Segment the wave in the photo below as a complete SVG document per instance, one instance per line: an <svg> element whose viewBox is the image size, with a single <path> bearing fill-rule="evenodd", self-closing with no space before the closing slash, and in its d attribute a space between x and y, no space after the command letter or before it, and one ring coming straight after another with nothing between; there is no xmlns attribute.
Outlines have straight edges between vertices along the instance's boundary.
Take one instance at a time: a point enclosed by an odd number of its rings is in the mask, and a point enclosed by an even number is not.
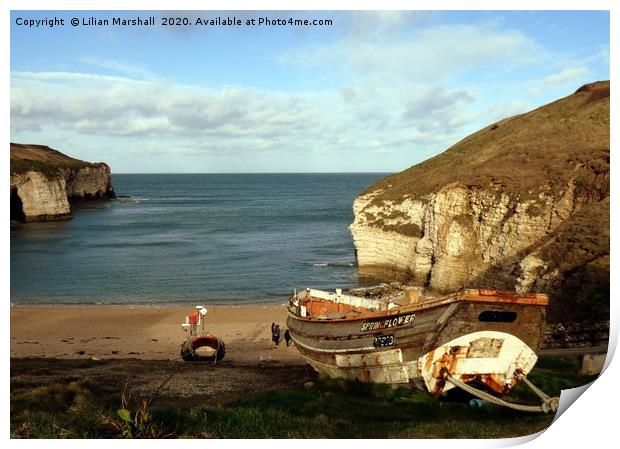
<svg viewBox="0 0 620 449"><path fill-rule="evenodd" d="M150 201L150 198L141 197L133 196L121 195L123 196L118 196L113 200L117 202L117 203L124 204L138 204L143 202Z"/></svg>
<svg viewBox="0 0 620 449"><path fill-rule="evenodd" d="M311 263L313 267L351 267L355 266L355 262L319 262L315 263Z"/></svg>
<svg viewBox="0 0 620 449"><path fill-rule="evenodd" d="M131 242L98 242L88 243L88 246L98 248L121 248L144 247L160 247L177 246L187 244L191 242L180 240L166 241L162 240L160 241L151 241L139 242L135 241Z"/></svg>

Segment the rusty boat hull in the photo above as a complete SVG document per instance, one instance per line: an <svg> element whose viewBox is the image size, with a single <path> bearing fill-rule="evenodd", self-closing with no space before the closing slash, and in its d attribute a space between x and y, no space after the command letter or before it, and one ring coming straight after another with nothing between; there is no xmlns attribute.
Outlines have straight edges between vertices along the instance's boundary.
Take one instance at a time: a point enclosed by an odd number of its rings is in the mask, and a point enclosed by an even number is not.
<svg viewBox="0 0 620 449"><path fill-rule="evenodd" d="M535 365L542 338L548 299L546 295L534 293L523 294L490 290L464 290L454 294L426 299L417 299L405 304L384 303L371 299L317 290L307 289L299 294L292 294L289 304L287 326L298 351L319 374L327 377L372 383L409 384L439 396L455 386L445 380L446 373L466 383L483 384L495 393L506 394L517 384L519 374L527 374Z"/></svg>

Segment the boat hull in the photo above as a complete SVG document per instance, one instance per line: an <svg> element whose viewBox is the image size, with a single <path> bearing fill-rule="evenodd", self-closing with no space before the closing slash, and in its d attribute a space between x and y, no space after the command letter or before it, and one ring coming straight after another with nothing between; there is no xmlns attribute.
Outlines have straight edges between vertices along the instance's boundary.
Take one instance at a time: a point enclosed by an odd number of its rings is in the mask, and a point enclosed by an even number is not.
<svg viewBox="0 0 620 449"><path fill-rule="evenodd" d="M542 301L499 300L495 297L453 297L421 306L395 307L390 310L359 314L358 318L326 319L299 316L293 309L289 311L287 326L299 352L320 375L340 379L372 383L399 384L412 384L435 395L445 393L452 385L444 381L442 369L466 382L479 381L498 393L506 393L516 384L515 373L522 372L526 374L534 365L542 337L545 313Z"/></svg>

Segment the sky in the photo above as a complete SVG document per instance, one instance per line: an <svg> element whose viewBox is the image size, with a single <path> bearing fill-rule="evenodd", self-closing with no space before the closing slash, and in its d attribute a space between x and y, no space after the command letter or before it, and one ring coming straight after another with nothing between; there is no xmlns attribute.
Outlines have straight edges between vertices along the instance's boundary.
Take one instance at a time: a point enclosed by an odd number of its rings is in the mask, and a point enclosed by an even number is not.
<svg viewBox="0 0 620 449"><path fill-rule="evenodd" d="M506 117L521 113L568 95L585 83L609 78L609 11L260 11L256 12L54 11L11 11L10 48L11 142L45 144L78 159L108 162L114 173L397 172L440 153L470 133ZM331 26L245 25L246 20L263 18L329 19ZM81 21L155 16L156 26L84 26ZM196 26L196 20L232 17L242 20L242 26ZM24 20L64 19L65 26L26 27ZM186 17L192 26L162 26L163 18ZM81 25L71 26L70 18L78 18Z"/></svg>

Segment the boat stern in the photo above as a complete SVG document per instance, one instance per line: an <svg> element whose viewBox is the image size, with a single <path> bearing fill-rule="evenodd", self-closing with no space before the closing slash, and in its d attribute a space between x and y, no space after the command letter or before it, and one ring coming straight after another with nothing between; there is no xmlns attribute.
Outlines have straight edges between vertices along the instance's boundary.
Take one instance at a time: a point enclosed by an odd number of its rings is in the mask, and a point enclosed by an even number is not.
<svg viewBox="0 0 620 449"><path fill-rule="evenodd" d="M508 393L518 382L518 374L527 374L535 365L537 357L533 350L521 340L513 335L504 332L490 331L480 331L461 336L438 347L420 357L418 364L419 375L422 379L428 391L435 396L439 396L455 386L451 383L445 381L446 373L464 383L476 382L484 384L493 391L502 394Z"/></svg>

